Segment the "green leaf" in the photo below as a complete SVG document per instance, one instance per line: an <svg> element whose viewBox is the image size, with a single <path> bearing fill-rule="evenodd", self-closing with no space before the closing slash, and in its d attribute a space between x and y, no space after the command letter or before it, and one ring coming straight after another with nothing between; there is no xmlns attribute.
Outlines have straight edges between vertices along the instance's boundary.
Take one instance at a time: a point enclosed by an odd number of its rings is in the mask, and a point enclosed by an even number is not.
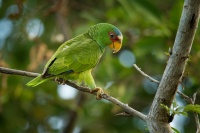
<svg viewBox="0 0 200 133"><path fill-rule="evenodd" d="M188 116L187 112L180 112L178 113L186 117Z"/></svg>
<svg viewBox="0 0 200 133"><path fill-rule="evenodd" d="M164 52L165 55L170 56L169 52Z"/></svg>
<svg viewBox="0 0 200 133"><path fill-rule="evenodd" d="M186 117L188 116L187 112L183 109L186 108L181 106L180 108L175 100L172 104L172 107L170 108L163 104L160 105L167 110L170 115L182 115Z"/></svg>
<svg viewBox="0 0 200 133"><path fill-rule="evenodd" d="M176 129L177 128L171 127L174 132L177 133L181 133Z"/></svg>
<svg viewBox="0 0 200 133"><path fill-rule="evenodd" d="M179 106L176 110L176 111L180 112L184 110L184 107L182 105L180 108Z"/></svg>
<svg viewBox="0 0 200 133"><path fill-rule="evenodd" d="M170 111L171 109L167 106L163 104L160 104L160 106L164 108L170 113Z"/></svg>
<svg viewBox="0 0 200 133"><path fill-rule="evenodd" d="M199 115L200 113L200 105L196 104L197 105L188 104L190 105L186 105L184 109L184 111L189 112L189 111L198 113Z"/></svg>
<svg viewBox="0 0 200 133"><path fill-rule="evenodd" d="M173 107L174 108L178 107L177 102L175 101L172 103Z"/></svg>

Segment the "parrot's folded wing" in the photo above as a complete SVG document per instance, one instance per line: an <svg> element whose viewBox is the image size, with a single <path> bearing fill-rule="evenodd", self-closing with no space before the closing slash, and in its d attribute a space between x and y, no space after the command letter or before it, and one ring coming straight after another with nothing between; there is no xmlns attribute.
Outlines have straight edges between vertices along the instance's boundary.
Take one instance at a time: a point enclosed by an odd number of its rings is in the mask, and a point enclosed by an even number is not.
<svg viewBox="0 0 200 133"><path fill-rule="evenodd" d="M72 71L76 73L78 73L83 72L95 67L99 60L103 52L97 42L91 39L92 38L88 38L85 36L81 35L63 44L62 45L56 52L53 57L49 60L43 72L43 76L44 78L49 77L65 74ZM67 45L67 44L70 43L74 43L69 45ZM66 46L68 47L63 47Z"/></svg>

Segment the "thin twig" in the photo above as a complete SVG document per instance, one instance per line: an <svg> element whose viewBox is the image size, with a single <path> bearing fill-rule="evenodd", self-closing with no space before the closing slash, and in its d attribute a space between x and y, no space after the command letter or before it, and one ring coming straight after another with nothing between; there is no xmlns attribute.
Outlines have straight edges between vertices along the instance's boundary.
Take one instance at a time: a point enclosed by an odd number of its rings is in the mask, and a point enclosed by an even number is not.
<svg viewBox="0 0 200 133"><path fill-rule="evenodd" d="M129 117L133 115L129 115L131 114L124 112L120 112L122 113L115 114L115 116L124 116Z"/></svg>
<svg viewBox="0 0 200 133"><path fill-rule="evenodd" d="M145 121L147 120L147 116L140 112L130 107L126 104L125 104L111 96L104 93L105 94L101 94L102 98L103 98L117 105L122 108L128 113L134 116L136 116L140 118Z"/></svg>
<svg viewBox="0 0 200 133"><path fill-rule="evenodd" d="M107 100L116 105L117 105L123 109L128 113L133 116L135 116L145 121L147 120L147 116L140 112L130 107L126 104L125 104L111 96L107 94L103 93L102 92L101 97L106 100ZM0 67L0 73L15 75L27 76L30 77L35 77L39 75L38 73L35 73L24 71L13 69L6 68L2 67ZM69 81L66 81L65 83L70 86L80 91L88 93L95 95L96 95L96 92L91 91L91 89L87 87L79 86Z"/></svg>
<svg viewBox="0 0 200 133"><path fill-rule="evenodd" d="M132 65L136 68L137 71L138 69L138 73L139 72L144 76L148 78L149 80L158 84L161 82L151 77L141 70L141 68L139 68L136 64ZM190 97L189 97L178 90L177 89L177 93L181 95L185 100L191 100Z"/></svg>
<svg viewBox="0 0 200 133"><path fill-rule="evenodd" d="M146 77L151 81L159 84L161 82L151 77L142 71L141 68L140 68L135 64L132 65L139 71L137 72L139 72L144 76Z"/></svg>
<svg viewBox="0 0 200 133"><path fill-rule="evenodd" d="M195 105L193 104L195 104L196 96L197 93L194 93L193 98L191 98L178 90L177 89L177 93L183 98L184 98L187 103ZM135 64L133 66L144 76L146 77L151 81L159 84L161 82L151 77L145 73ZM200 124L198 114L194 112L194 115L197 128L197 133L199 133L200 131Z"/></svg>
<svg viewBox="0 0 200 133"><path fill-rule="evenodd" d="M191 104L192 104L192 99L190 97L179 91L177 91L177 92L181 97L185 99L185 101Z"/></svg>
<svg viewBox="0 0 200 133"><path fill-rule="evenodd" d="M6 68L4 67L0 67L0 72L5 74L18 75L30 77L36 77L40 74L36 73L30 72L19 70Z"/></svg>

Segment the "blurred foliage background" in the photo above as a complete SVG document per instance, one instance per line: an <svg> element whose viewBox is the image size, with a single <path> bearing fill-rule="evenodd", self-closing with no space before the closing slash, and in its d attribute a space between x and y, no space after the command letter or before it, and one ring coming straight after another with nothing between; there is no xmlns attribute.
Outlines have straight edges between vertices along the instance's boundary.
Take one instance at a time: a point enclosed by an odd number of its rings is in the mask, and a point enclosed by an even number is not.
<svg viewBox="0 0 200 133"><path fill-rule="evenodd" d="M105 22L113 24L121 30L124 36L123 49L118 53L113 55L111 50L107 49L98 66L94 69L93 73L97 86L104 88L105 92L134 108L146 114L150 107L157 88L156 84L151 82L136 71L132 66L134 62L146 73L159 80L165 68L168 57L165 53L173 44L178 26L184 1L182 0L166 0L162 1L158 0L153 1L149 0L102 0L100 1L88 0L6 0L0 0L0 66L17 69L41 73L45 64L55 51L63 42L84 32L91 26L101 22ZM114 116L122 111L122 109L104 100L96 101L95 96L78 92L74 89L68 86L62 86L50 81L47 82L34 88L28 87L25 84L33 78L0 74L0 133L21 133L25 132L30 133L67 133L71 132L76 133L139 133L148 132L146 124L142 121L133 117ZM191 97L194 92L198 91L200 75L200 64L199 60L200 56L200 32L198 29L197 32L191 54L183 80L184 90L179 85L179 89ZM191 133L196 131L193 115L191 113L188 117L180 116L175 116L174 121L170 124L182 133ZM177 95L176 100L181 107L187 103ZM200 93L198 93L196 103L200 103Z"/></svg>

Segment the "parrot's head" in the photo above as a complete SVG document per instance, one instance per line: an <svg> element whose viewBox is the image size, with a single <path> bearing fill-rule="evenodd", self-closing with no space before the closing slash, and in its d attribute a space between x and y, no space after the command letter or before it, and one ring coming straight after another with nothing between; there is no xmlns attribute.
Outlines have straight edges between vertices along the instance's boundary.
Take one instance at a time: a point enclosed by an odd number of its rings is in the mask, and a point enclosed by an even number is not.
<svg viewBox="0 0 200 133"><path fill-rule="evenodd" d="M118 28L114 28L113 31L108 32L108 35L111 41L111 44L109 45L110 47L113 51L113 53L115 53L119 51L121 49L123 37L122 34Z"/></svg>
<svg viewBox="0 0 200 133"><path fill-rule="evenodd" d="M106 23L100 23L95 25L90 28L89 32L93 34L93 38L97 41L99 45L103 48L107 46L108 46L113 50L113 54L114 53L118 52L121 48L123 39L123 36L119 29L113 25Z"/></svg>

